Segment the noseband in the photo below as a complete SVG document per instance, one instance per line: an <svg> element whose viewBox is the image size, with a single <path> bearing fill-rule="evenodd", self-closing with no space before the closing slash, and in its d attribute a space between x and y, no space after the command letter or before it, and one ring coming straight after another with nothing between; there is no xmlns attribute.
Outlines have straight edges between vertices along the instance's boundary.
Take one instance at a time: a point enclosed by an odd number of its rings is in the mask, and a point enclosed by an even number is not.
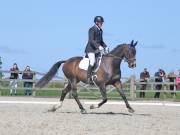
<svg viewBox="0 0 180 135"><path fill-rule="evenodd" d="M126 62L135 61L137 59L133 58L125 58L124 61Z"/></svg>

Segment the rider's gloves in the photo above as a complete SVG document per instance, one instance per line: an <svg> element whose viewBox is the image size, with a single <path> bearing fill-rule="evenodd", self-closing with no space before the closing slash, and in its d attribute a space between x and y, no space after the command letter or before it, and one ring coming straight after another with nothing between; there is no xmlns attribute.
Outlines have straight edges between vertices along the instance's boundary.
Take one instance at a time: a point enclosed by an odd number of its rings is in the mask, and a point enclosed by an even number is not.
<svg viewBox="0 0 180 135"><path fill-rule="evenodd" d="M107 53L109 53L109 48L107 46L105 49L106 54Z"/></svg>
<svg viewBox="0 0 180 135"><path fill-rule="evenodd" d="M99 46L99 50L102 51L105 49L101 46Z"/></svg>

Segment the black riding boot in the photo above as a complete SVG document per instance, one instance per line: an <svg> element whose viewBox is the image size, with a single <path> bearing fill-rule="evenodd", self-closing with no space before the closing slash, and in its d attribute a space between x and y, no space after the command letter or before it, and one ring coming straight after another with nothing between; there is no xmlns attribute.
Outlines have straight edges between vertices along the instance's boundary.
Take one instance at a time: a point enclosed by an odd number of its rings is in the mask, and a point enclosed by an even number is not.
<svg viewBox="0 0 180 135"><path fill-rule="evenodd" d="M93 66L89 65L87 73L87 83L91 84L90 83L91 81L91 77Z"/></svg>

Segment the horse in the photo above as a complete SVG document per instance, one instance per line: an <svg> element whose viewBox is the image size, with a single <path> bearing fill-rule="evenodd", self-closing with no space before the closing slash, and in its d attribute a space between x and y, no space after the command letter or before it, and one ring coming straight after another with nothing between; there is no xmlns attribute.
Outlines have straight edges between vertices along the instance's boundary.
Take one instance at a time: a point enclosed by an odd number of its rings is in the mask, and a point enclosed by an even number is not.
<svg viewBox="0 0 180 135"><path fill-rule="evenodd" d="M128 67L131 68L135 68L136 66L136 49L137 41L134 43L133 39L130 44L124 43L116 46L113 50L106 54L102 56L102 58L100 66L96 73L97 76L94 82L99 89L102 96L102 101L97 105L92 105L91 104L90 109L100 108L103 104L107 102L108 98L107 97L106 85L113 85L117 90L120 95L124 101L129 112L133 114L134 110L130 105L124 93L124 91L122 87L121 78L121 74L120 65L122 61L123 60L124 60L128 63ZM83 113L87 113L80 101L78 97L77 90L77 83L81 82L86 83L87 83L87 71L79 68L79 64L83 57L73 57L66 60L59 61L53 65L49 71L35 84L35 87L40 87L40 88L44 86L54 77L58 70L62 63L63 65L62 70L68 81L68 82L67 86L63 89L61 94L60 101L49 110L53 112L57 110L58 108L62 107L62 104L66 95L71 91L73 97L77 103L82 114Z"/></svg>

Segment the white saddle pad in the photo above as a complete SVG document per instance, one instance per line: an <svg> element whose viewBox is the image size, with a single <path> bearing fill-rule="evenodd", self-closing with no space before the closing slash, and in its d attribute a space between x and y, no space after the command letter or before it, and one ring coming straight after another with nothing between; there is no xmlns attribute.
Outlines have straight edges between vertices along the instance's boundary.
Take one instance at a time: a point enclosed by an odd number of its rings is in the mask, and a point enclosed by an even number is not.
<svg viewBox="0 0 180 135"><path fill-rule="evenodd" d="M80 61L79 66L79 68L84 70L88 70L89 62L89 58L83 57L84 58Z"/></svg>
<svg viewBox="0 0 180 135"><path fill-rule="evenodd" d="M79 64L79 68L87 71L90 63L89 58L83 57L83 59L81 60ZM99 60L97 64L98 64L96 68L95 68L93 72L97 72L98 68L99 69L101 63L101 59L102 57L103 56L99 57Z"/></svg>

